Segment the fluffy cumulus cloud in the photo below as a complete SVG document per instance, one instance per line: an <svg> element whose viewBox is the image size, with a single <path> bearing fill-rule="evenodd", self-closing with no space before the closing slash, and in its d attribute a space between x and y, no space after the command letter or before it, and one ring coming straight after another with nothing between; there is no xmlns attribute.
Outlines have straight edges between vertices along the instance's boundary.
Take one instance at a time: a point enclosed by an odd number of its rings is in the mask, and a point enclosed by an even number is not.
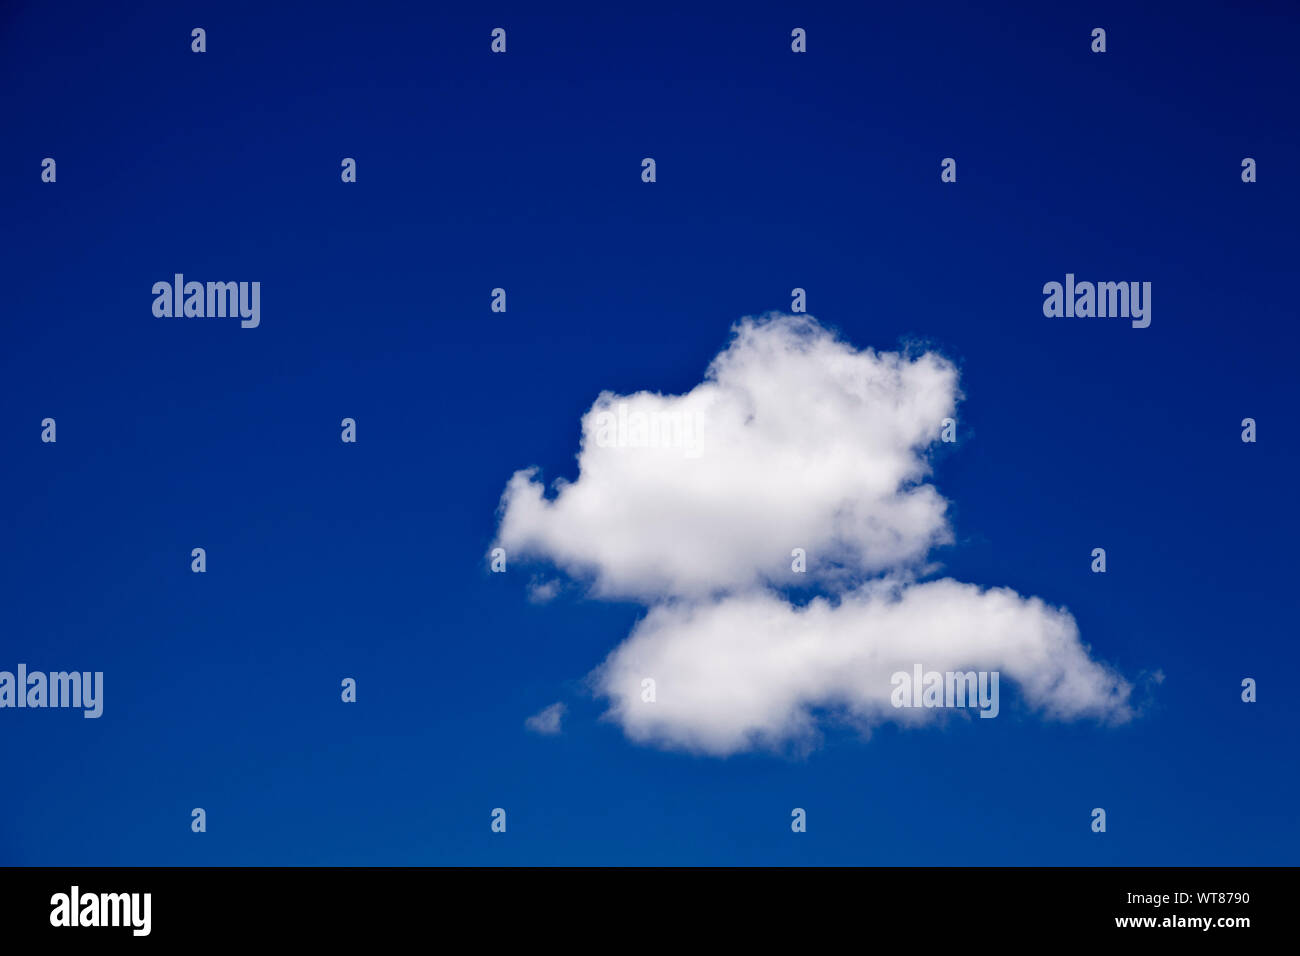
<svg viewBox="0 0 1300 956"><path fill-rule="evenodd" d="M1016 683L1028 704L1056 718L1126 719L1130 685L1090 656L1069 613L1003 589L985 590L950 580L919 582L930 549L951 539L945 500L929 482L928 452L959 401L957 369L935 353L909 355L854 348L806 316L742 320L700 384L684 395L601 393L583 418L578 478L547 488L533 469L512 476L502 498L498 544L518 558L546 560L588 584L595 596L637 599L649 606L648 614L592 675L597 691L610 702L609 714L633 740L717 754L814 740L820 716L835 715L861 725L933 718L933 710L894 709L889 675L921 662L927 670L988 670ZM796 608L778 589L812 580L835 594ZM796 548L806 557L806 574L792 574ZM653 703L642 698L647 677L656 683Z"/></svg>
<svg viewBox="0 0 1300 956"><path fill-rule="evenodd" d="M1124 711L1127 685L1116 675L1090 661L1070 614L1004 588L987 590L948 579L910 585L888 580L857 587L834 604L821 598L796 608L774 594L757 591L706 604L674 603L655 606L596 672L597 685L611 701L611 714L633 739L721 755L758 746L811 743L818 734L814 714L833 713L864 728L886 720L920 721L934 718L936 710L893 707L891 675L922 665L926 671L993 671L1018 684L1027 702L1059 718L1116 717ZM642 680L654 675L656 701L643 701Z"/></svg>
<svg viewBox="0 0 1300 956"><path fill-rule="evenodd" d="M731 345L713 361L702 384L682 396L601 394L583 419L579 479L549 497L534 471L517 472L506 488L500 540L509 551L551 559L573 574L591 578L598 593L613 597L699 596L765 581L789 583L790 550L798 546L819 557L807 570L814 576L840 566L878 572L914 561L947 535L944 499L921 479L928 473L923 449L939 437L942 420L955 410L957 375L952 365L931 353L910 360L897 354L853 350L807 318L739 324Z"/></svg>

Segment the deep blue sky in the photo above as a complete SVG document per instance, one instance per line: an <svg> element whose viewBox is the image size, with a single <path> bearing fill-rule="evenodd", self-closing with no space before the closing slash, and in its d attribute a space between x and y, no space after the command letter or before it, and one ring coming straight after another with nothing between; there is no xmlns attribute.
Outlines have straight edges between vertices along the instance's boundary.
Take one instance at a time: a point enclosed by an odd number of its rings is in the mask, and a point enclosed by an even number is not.
<svg viewBox="0 0 1300 956"><path fill-rule="evenodd" d="M15 864L1296 864L1296 483L1297 13L1288 5L1023 4L997 13L960 4L545 6L7 3L0 12L0 202L4 223L4 348L0 352L1 668L104 670L105 714L96 722L71 711L0 710L0 862ZM1050 723L1005 702L1001 718L871 737L833 730L812 756L689 757L629 743L580 681L625 635L643 609L567 595L547 607L527 602L527 568L491 576L483 563L504 482L520 466L574 478L579 417L601 389L682 391L696 383L737 317L789 307L791 287L807 288L810 312L861 347L925 340L961 365L961 443L939 456L934 483L951 502L957 543L935 555L956 579L1010 587L1071 609L1093 654L1131 677L1162 669L1142 717L1122 728ZM1153 324L1043 318L1041 286L1065 275L1153 282ZM153 317L151 285L173 275L262 281L262 324ZM570 706L561 737L528 734L522 720L556 699ZM487 52L494 26L509 30L505 57ZM341 157L358 159L359 183L339 182ZM343 676L359 680L358 704L338 701ZM958 159L958 184L939 183L942 157ZM508 809L509 833L489 833L490 810ZM1242 677L1259 680L1259 703L1240 703ZM343 416L358 420L358 444L338 441ZM1107 548L1108 574L1089 573L1089 552ZM489 312L492 287L508 289L509 312ZM1107 808L1108 833L1090 833L1089 810ZM1259 183L1240 182L1242 157L1258 159ZM794 26L808 29L809 53L789 52ZM1108 53L1089 53L1094 26L1108 29ZM808 833L789 832L794 806L809 810ZM189 572L194 546L207 548L208 574ZM38 440L45 416L58 419L58 444ZM639 181L643 156L658 160L658 183ZM190 53L192 27L207 29L208 53ZM43 157L57 159L58 183L39 182ZM194 806L208 810L208 833L190 833ZM1258 420L1258 444L1239 441L1245 416Z"/></svg>

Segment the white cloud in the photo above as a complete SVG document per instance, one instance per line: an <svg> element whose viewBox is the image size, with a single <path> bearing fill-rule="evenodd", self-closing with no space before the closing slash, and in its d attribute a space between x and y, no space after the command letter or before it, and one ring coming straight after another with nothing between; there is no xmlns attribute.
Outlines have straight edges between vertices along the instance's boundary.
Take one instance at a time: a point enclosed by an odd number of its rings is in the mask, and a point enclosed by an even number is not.
<svg viewBox="0 0 1300 956"><path fill-rule="evenodd" d="M927 670L997 670L1018 685L1026 702L1052 717L1126 719L1130 686L1114 672L1092 661L1069 614L1005 589L982 590L950 580L915 583L933 546L951 540L944 500L930 483L926 453L960 400L956 368L934 352L911 356L854 349L809 317L776 316L737 323L728 347L710 364L703 382L684 395L602 393L583 418L578 479L557 482L551 497L533 469L515 473L503 494L498 542L517 558L547 560L590 584L595 596L636 598L651 608L645 619L592 675L597 691L612 703L608 714L635 740L717 754L816 739L818 713L835 712L860 725L933 718L934 710L896 710L889 705L890 675L920 662ZM796 609L773 589L815 580L841 596ZM702 422L692 441L677 441L681 432L636 433L636 421ZM807 552L807 575L791 574L791 549ZM641 700L641 680L656 681L655 702Z"/></svg>
<svg viewBox="0 0 1300 956"><path fill-rule="evenodd" d="M753 747L811 743L817 737L815 710L834 712L863 728L886 721L915 722L935 718L935 710L893 708L890 676L920 663L926 671L995 671L1018 684L1025 701L1056 718L1125 718L1129 685L1115 673L1089 659L1070 614L1007 589L982 589L948 579L910 585L899 581L875 581L844 595L836 605L821 597L798 609L770 592L753 592L708 603L676 602L655 606L593 675L595 685L611 702L610 714L634 740L723 755ZM648 676L656 681L656 701L648 704L641 699L641 681Z"/></svg>
<svg viewBox="0 0 1300 956"><path fill-rule="evenodd" d="M562 719L567 709L561 701L548 706L538 713L526 719L525 724L528 729L537 733L547 735L560 734Z"/></svg>
<svg viewBox="0 0 1300 956"><path fill-rule="evenodd" d="M857 350L835 339L810 318L783 317L771 322L746 321L737 326L732 344L713 361L702 384L683 396L601 394L583 419L578 481L560 484L552 500L532 470L516 472L506 488L499 541L511 554L549 558L575 576L592 578L597 594L613 597L699 596L767 581L789 583L789 550L800 546L821 559L809 565L810 576L823 575L835 561L870 573L913 563L948 535L944 501L931 485L919 483L929 471L922 450L939 436L942 420L955 411L957 375L951 363L931 353L910 360L897 354ZM629 416L671 413L703 424L697 457L679 447L601 447L596 438L599 414L626 402Z"/></svg>

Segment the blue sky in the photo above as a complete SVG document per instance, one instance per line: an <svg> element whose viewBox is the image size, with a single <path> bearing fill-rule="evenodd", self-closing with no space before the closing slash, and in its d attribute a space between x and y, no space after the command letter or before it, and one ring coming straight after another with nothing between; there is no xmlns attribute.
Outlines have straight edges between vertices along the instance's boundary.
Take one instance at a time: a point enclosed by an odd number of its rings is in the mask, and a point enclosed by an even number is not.
<svg viewBox="0 0 1300 956"><path fill-rule="evenodd" d="M124 8L11 2L0 15L0 205L5 211L5 349L0 353L4 510L0 668L103 670L105 714L0 709L0 862L31 865L444 864L1295 864L1294 542L1300 529L1294 484L1297 15L1283 7L1180 6L1175 14L1108 4L1022 5L996 13L940 4L877 11L850 5L545 9L143 4ZM601 391L679 393L694 387L740 317L789 308L792 287L808 289L808 311L858 348L925 343L961 370L960 440L934 461L955 541L931 555L956 580L1010 588L1069 609L1092 653L1132 680L1159 668L1138 717L1120 726L1047 720L1010 700L998 719L861 734L831 725L812 754L693 755L629 741L583 678L629 634L645 605L593 599L576 586L545 606L528 601L529 567L487 573L504 484L521 467L575 480L580 418ZM1153 282L1152 324L1043 317L1041 287L1067 274ZM150 287L174 275L262 282L262 323L153 317ZM556 700L568 707L561 735L529 734L523 719ZM958 183L939 183L939 160L957 158ZM808 833L790 833L790 808L808 809ZM495 26L508 29L507 55L487 50ZM791 28L808 30L808 54L790 53ZM190 548L207 549L208 573L190 573ZM492 808L508 809L508 833L489 832ZM358 703L339 702L344 676L358 679ZM358 443L339 442L342 417L358 421ZM339 182L343 156L357 158L358 182ZM192 807L207 809L208 833L190 832ZM1259 182L1241 183L1244 156L1258 160ZM207 29L207 53L189 52L194 26ZM488 310L496 286L508 289L508 312ZM39 441L44 417L57 419L57 444ZM1259 681L1258 703L1239 700L1246 676ZM1258 442L1240 441L1242 418L1257 419ZM1096 26L1107 29L1108 52L1088 51ZM1107 548L1107 574L1088 570L1097 546ZM57 183L39 181L45 156L57 159ZM640 181L644 156L656 158L658 182ZM1088 828L1096 806L1109 814L1105 835Z"/></svg>

